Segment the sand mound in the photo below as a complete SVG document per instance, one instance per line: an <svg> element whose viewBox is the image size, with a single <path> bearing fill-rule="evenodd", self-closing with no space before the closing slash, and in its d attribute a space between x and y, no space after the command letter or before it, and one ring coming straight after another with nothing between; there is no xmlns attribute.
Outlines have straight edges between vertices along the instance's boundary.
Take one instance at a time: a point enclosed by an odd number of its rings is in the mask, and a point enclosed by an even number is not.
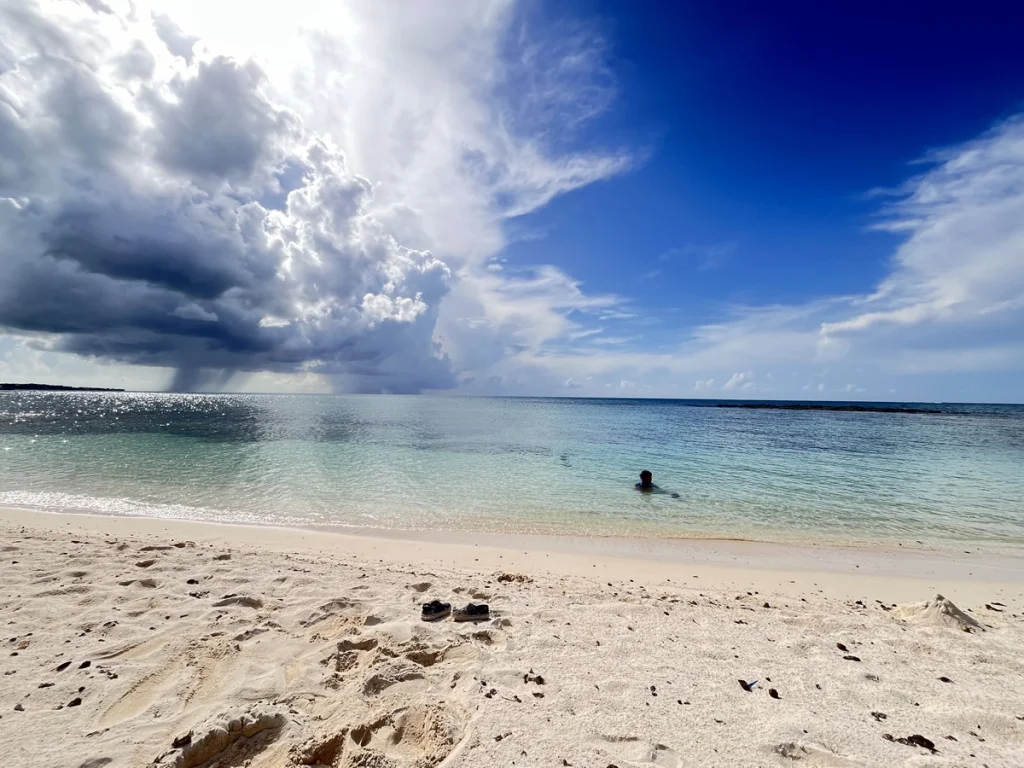
<svg viewBox="0 0 1024 768"><path fill-rule="evenodd" d="M984 627L972 617L960 609L944 596L938 594L932 599L918 603L914 603L897 606L893 611L893 615L906 621L928 626L956 628L965 631L979 630L984 632Z"/></svg>
<svg viewBox="0 0 1024 768"><path fill-rule="evenodd" d="M430 704L420 704L388 713L370 722L342 729L335 733L324 733L291 750L289 766L311 766L339 768L420 768L440 765L452 752L463 738L466 718L461 709L449 703L441 701Z"/></svg>
<svg viewBox="0 0 1024 768"><path fill-rule="evenodd" d="M196 736L191 732L175 740L174 749L181 749L174 762L175 768L196 768L215 762L219 765L240 765L265 749L267 745L276 739L285 723L285 716L278 712L257 709L224 715L206 727L201 735Z"/></svg>

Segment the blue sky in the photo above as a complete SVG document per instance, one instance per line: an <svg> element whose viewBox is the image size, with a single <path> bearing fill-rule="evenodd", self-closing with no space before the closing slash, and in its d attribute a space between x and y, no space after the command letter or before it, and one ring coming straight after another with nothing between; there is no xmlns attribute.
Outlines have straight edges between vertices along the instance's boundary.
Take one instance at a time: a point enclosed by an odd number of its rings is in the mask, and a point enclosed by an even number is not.
<svg viewBox="0 0 1024 768"><path fill-rule="evenodd" d="M661 270L643 292L670 307L680 296L760 302L805 300L824 294L869 290L884 276L896 239L865 231L879 207L865 196L872 188L897 186L914 171L909 165L932 149L967 141L1024 108L1024 64L1018 31L1024 15L1019 5L1001 4L1002 12L944 15L931 3L704 3L638 4L625 13L621 3L573 3L577 13L593 14L612 41L619 92L615 108L598 123L595 141L619 140L649 149L650 160L610 183L591 186L554 202L531 218L548 234L548 243L525 242L509 253L529 264L540 255L564 266L600 290L617 290L625 279ZM665 268L659 257L672 249L709 247L729 243L735 250L714 269Z"/></svg>
<svg viewBox="0 0 1024 768"><path fill-rule="evenodd" d="M0 139L0 150L25 166L0 187L0 198L36 201L44 216L11 202L7 226L29 243L6 257L17 277L0 286L0 377L147 388L554 395L1024 401L1024 62L1019 39L1024 13L1018 4L810 3L452 2L441 15L423 6L350 2L325 11L316 3L202 3L183 0L126 21L125 9L42 1L30 15L1 17L17 65L0 72L10 91L34 105ZM34 65L40 29L59 30L68 42L52 72ZM64 116L46 91L67 83L95 95L86 111ZM48 152L29 140L64 120L68 152ZM123 312L67 300L84 292L126 296ZM82 121L98 126L88 162L71 138ZM40 295L69 316L39 316ZM215 115L221 104L249 107Z"/></svg>

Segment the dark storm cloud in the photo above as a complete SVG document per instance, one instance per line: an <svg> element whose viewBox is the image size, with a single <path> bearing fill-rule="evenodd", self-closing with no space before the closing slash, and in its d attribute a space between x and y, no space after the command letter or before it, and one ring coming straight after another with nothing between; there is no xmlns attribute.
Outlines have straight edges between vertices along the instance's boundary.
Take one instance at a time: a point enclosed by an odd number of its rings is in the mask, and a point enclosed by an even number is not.
<svg viewBox="0 0 1024 768"><path fill-rule="evenodd" d="M124 149L134 138L136 127L133 117L116 103L91 73L73 65L53 66L55 77L52 85L43 96L42 105L46 113L52 117L55 130L52 138L62 147L78 153L83 161L90 164L101 164Z"/></svg>
<svg viewBox="0 0 1024 768"><path fill-rule="evenodd" d="M266 253L258 253L229 233L212 230L193 220L187 208L170 217L153 210L143 210L109 201L101 207L92 202L67 207L55 216L43 236L47 255L76 262L85 271L98 273L114 278L160 286L190 297L213 300L232 288L247 287L273 278L275 270Z"/></svg>
<svg viewBox="0 0 1024 768"><path fill-rule="evenodd" d="M0 61L12 60L0 73L0 330L31 334L40 348L135 364L172 367L178 372L171 386L180 390L217 385L239 371L314 371L330 374L351 391L413 391L454 385L452 371L432 340L438 304L448 289L449 269L429 254L403 248L367 212L373 186L347 169L343 156L321 139L305 136L298 117L273 105L262 92L263 75L254 64L221 57L191 60L193 41L166 20L157 19L149 37L126 35L123 20L111 17L110 40L82 39L30 8L23 13L0 13ZM89 3L99 20L109 16L97 3Z"/></svg>
<svg viewBox="0 0 1024 768"><path fill-rule="evenodd" d="M174 308L170 295L144 286L133 286L130 291L117 281L103 275L84 273L74 264L50 259L40 254L15 267L5 278L0 289L0 324L23 330L61 334L100 333L116 330Z"/></svg>
<svg viewBox="0 0 1024 768"><path fill-rule="evenodd" d="M175 79L171 84L174 100L158 106L160 137L156 148L158 157L170 168L196 176L251 176L255 171L258 163L266 158L275 140L298 134L299 120L286 110L278 110L261 97L258 90L264 76L253 62L242 65L221 55L208 62L200 62L195 76Z"/></svg>
<svg viewBox="0 0 1024 768"><path fill-rule="evenodd" d="M8 104L0 99L0 195L13 193L17 188L33 183L34 168L30 160L33 144L21 126L16 111Z"/></svg>

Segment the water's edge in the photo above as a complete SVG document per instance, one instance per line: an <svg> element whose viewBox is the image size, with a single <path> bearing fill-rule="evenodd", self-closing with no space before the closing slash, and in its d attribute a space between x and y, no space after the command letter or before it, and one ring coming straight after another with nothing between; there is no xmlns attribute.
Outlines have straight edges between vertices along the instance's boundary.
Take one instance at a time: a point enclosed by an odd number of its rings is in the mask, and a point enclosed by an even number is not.
<svg viewBox="0 0 1024 768"><path fill-rule="evenodd" d="M360 526L346 523L312 524L300 519L292 521L268 520L257 516L214 518L187 516L118 513L84 507L53 507L0 503L0 513L6 510L19 510L56 516L80 516L104 519L142 520L187 525L239 527L250 530L291 531L387 540L471 544L515 549L542 544L541 549L553 552L577 552L581 550L618 554L627 557L646 556L659 550L668 551L712 547L771 547L780 552L843 552L892 556L992 556L1000 558L1019 558L1024 574L1024 545L1013 543L928 541L918 540L904 544L887 539L825 539L818 536L790 536L764 537L735 535L727 532L715 533L695 532L691 534L651 535L649 531L639 534L617 534L576 530L546 531L508 531L475 529Z"/></svg>

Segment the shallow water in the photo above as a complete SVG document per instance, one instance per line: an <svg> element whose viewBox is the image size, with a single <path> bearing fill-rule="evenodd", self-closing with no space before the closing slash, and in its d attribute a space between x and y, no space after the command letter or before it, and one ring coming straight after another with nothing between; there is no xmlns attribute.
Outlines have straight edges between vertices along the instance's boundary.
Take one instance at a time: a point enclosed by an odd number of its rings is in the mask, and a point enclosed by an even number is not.
<svg viewBox="0 0 1024 768"><path fill-rule="evenodd" d="M718 409L709 401L601 400L343 396L119 394L0 392L0 504L227 522L637 536L700 536L853 542L1024 543L1024 406L940 406L940 415ZM645 467L661 487L680 496L638 494L631 486Z"/></svg>

